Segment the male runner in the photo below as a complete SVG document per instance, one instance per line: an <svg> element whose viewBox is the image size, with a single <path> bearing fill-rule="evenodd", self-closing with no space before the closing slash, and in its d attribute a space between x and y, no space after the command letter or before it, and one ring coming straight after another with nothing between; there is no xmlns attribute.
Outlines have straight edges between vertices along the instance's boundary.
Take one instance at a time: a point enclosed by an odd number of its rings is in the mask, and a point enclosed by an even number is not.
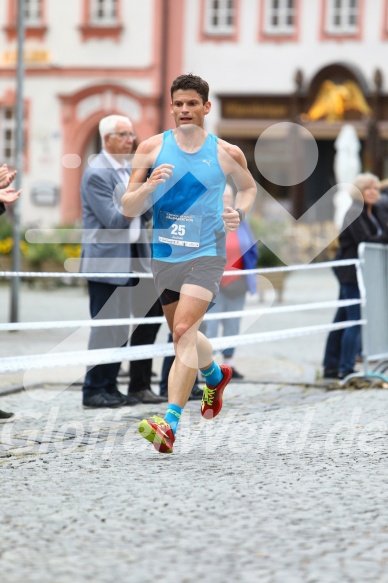
<svg viewBox="0 0 388 583"><path fill-rule="evenodd" d="M245 156L239 148L206 132L203 121L212 108L208 98L209 85L199 77L189 74L180 76L172 82L170 110L177 128L149 138L140 144L135 155L130 183L122 200L124 216L133 217L141 213L149 196L153 211L152 269L166 319L173 336L175 359L168 380L168 407L164 420L158 417L141 421L138 431L161 453L171 453L180 417L189 396L199 367L206 381L201 407L203 418L213 419L222 409L223 392L232 375L231 366L215 364L211 343L198 329L209 304L217 293L226 262L225 245L225 230L234 231L250 209L256 196L256 185L247 167ZM237 186L236 209L227 206L224 211L222 198L228 174Z"/></svg>

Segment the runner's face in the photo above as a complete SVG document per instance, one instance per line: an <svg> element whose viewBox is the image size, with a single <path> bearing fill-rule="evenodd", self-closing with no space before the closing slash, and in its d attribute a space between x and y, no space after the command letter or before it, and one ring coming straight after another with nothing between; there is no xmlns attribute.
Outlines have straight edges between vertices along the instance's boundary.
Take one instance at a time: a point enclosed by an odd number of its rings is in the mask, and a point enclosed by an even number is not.
<svg viewBox="0 0 388 583"><path fill-rule="evenodd" d="M210 102L203 103L201 96L194 90L176 90L173 95L173 99L170 105L170 111L173 116L177 127L190 124L202 127L204 126L204 117L209 113L211 106Z"/></svg>

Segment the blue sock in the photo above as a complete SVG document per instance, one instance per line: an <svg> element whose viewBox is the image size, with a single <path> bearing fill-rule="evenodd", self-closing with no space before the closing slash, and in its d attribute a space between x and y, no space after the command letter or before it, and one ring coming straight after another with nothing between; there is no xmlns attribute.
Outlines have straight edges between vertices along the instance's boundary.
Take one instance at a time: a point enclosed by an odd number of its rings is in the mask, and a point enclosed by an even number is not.
<svg viewBox="0 0 388 583"><path fill-rule="evenodd" d="M220 383L223 377L223 374L218 364L213 361L209 367L204 369L200 369L202 374L205 378L207 387L214 387Z"/></svg>
<svg viewBox="0 0 388 583"><path fill-rule="evenodd" d="M175 404L169 404L165 415L164 419L170 426L175 436L177 429L181 416L182 411L183 409L179 406Z"/></svg>

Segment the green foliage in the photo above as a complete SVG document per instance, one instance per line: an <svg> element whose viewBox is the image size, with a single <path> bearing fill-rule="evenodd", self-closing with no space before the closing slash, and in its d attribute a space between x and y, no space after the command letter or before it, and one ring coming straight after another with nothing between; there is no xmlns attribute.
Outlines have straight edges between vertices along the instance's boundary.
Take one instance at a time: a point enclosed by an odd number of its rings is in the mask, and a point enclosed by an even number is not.
<svg viewBox="0 0 388 583"><path fill-rule="evenodd" d="M283 253L286 243L286 239L285 232L286 226L284 222L276 221L267 221L256 215L249 217L250 226L255 236L258 241L257 245L259 254L257 267L267 268L283 266L284 262L280 259L276 253L263 243L261 239L265 239L271 245L272 249L282 251Z"/></svg>
<svg viewBox="0 0 388 583"><path fill-rule="evenodd" d="M11 223L5 216L1 216L0 219L0 241L12 236L12 234L13 228Z"/></svg>
<svg viewBox="0 0 388 583"><path fill-rule="evenodd" d="M66 255L62 245L56 244L37 243L27 245L24 254L25 257L33 267L37 267L41 266L44 261L51 261L63 265L66 259Z"/></svg>
<svg viewBox="0 0 388 583"><path fill-rule="evenodd" d="M69 227L65 237L65 243L51 243L49 237L46 243L31 243L25 240L25 231L21 232L20 248L23 258L35 269L41 269L44 262L50 262L56 264L62 268L67 258L76 258L80 257L81 247L77 240L78 234L74 228ZM13 239L13 232L12 223L4 217L0 217L0 257L11 256L14 242Z"/></svg>
<svg viewBox="0 0 388 583"><path fill-rule="evenodd" d="M285 265L278 256L265 245L259 241L258 246L258 251L259 255L258 259L257 266L258 267L266 268L277 267Z"/></svg>

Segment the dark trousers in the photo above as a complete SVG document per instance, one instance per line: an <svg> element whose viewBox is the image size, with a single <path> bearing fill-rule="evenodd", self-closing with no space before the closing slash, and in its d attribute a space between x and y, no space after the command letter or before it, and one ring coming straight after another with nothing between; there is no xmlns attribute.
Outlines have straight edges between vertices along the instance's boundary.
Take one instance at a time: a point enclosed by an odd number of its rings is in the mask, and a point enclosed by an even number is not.
<svg viewBox="0 0 388 583"><path fill-rule="evenodd" d="M88 281L89 301L90 314L93 319L128 318L131 313L136 317L141 317L161 315L162 311L152 279L131 279L128 285L118 286L102 282ZM88 367L84 383L84 390L109 390L117 388L117 376L121 362L116 362ZM121 326L96 327L91 329L88 348L92 350L103 348L115 348L125 346L128 340L129 325ZM130 371L131 378L129 388L131 392L150 388L152 359L131 362ZM133 331L130 342L131 346L154 343L160 324L151 324L149 325L138 325Z"/></svg>
<svg viewBox="0 0 388 583"><path fill-rule="evenodd" d="M154 283L152 279L140 279L138 285L132 288L131 314L135 317L147 317L162 316L163 312L162 307L156 293ZM130 362L130 379L128 392L131 393L151 388L152 358ZM144 324L136 326L131 333L130 346L136 346L154 343L161 324Z"/></svg>
<svg viewBox="0 0 388 583"><path fill-rule="evenodd" d="M326 371L338 371L343 374L347 374L353 371L356 357L361 352L361 327L359 325L339 330L334 330L329 333L326 345L323 365ZM334 323L352 320L359 320L361 315L360 304L338 308L334 319ZM353 284L341 284L339 300L360 299L360 293L357 285Z"/></svg>
<svg viewBox="0 0 388 583"><path fill-rule="evenodd" d="M166 356L163 361L161 373L160 390L160 395L166 396L168 393L168 379L169 373L174 361L175 356ZM167 342L172 343L172 335L173 334L169 333Z"/></svg>

